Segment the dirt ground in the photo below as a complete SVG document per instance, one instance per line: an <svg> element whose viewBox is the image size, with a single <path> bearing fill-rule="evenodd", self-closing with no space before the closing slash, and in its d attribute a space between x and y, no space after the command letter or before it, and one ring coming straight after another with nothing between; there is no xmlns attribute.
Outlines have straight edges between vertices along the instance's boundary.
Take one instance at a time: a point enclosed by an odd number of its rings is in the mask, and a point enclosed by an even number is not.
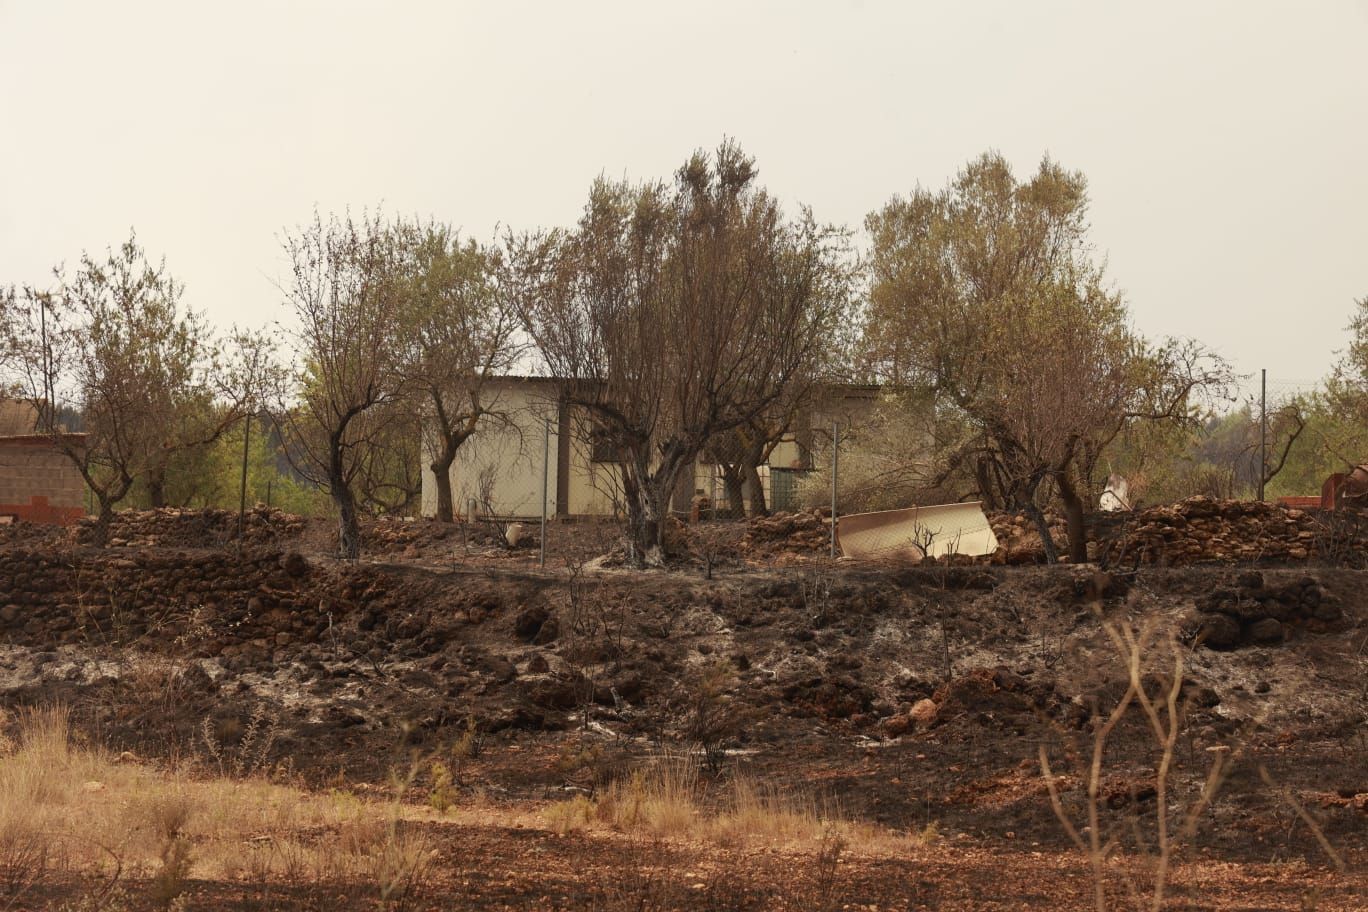
<svg viewBox="0 0 1368 912"><path fill-rule="evenodd" d="M1100 575L1093 567L869 566L825 560L820 549L757 541L743 522L686 531L689 557L667 571L634 572L598 558L613 551L617 530L609 524L552 524L544 569L534 531L511 551L487 528L391 522L371 528L368 555L354 564L330 558L330 529L315 522L279 529L267 516L240 552L221 517L179 517L130 527L105 550L45 529L5 529L0 555L0 697L5 708L65 703L82 737L153 765L268 776L313 790L380 788L397 768L415 771L408 800L430 801L434 759L456 768L452 819L424 822L438 850L421 890L398 905L419 909L1091 909L1095 875L1056 815L1040 759L1046 754L1063 811L1085 839L1092 746L1130 679L1108 630L1144 633L1143 687L1162 713L1172 691L1175 723L1163 809L1180 830L1184 809L1201 808L1175 856L1169 909L1367 909L1368 823L1368 572L1305 563L1152 568ZM689 752L700 766L699 802L720 807L740 779L893 833L927 837L894 852L855 845L724 844L675 834L649 835L598 824L560 834L544 812L579 795L589 801L667 753ZM1127 873L1144 880L1155 834L1157 769L1166 754L1141 706L1133 702L1111 728L1097 783L1098 830L1117 845L1101 872L1115 908L1127 907ZM192 881L185 908L380 908L398 901L329 884L276 886ZM75 877L16 907L50 907L100 892L100 880ZM251 733L270 728L268 748Z"/></svg>

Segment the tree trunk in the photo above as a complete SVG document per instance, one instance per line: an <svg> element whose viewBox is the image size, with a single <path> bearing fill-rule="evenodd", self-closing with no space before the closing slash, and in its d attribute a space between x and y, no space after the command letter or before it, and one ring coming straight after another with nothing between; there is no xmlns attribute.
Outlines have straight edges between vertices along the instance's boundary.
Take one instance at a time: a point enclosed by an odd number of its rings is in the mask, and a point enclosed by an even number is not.
<svg viewBox="0 0 1368 912"><path fill-rule="evenodd" d="M650 484L637 487L635 496L628 497L629 553L629 563L639 569L664 566L663 523L661 513L649 492Z"/></svg>
<svg viewBox="0 0 1368 912"><path fill-rule="evenodd" d="M339 525L339 557L354 560L359 558L361 541L358 512L355 497L348 484L343 467L343 455L340 434L336 434L330 443L329 472L328 478L330 494L338 511Z"/></svg>
<svg viewBox="0 0 1368 912"><path fill-rule="evenodd" d="M722 464L724 486L727 500L727 508L732 518L740 518L745 512L745 480L741 466Z"/></svg>
<svg viewBox="0 0 1368 912"><path fill-rule="evenodd" d="M165 490L165 468L158 467L150 470L147 479L147 485L149 504L151 508L164 508L167 504Z"/></svg>
<svg viewBox="0 0 1368 912"><path fill-rule="evenodd" d="M990 471L990 465L987 459L978 459L975 463L974 471L984 509L991 511L999 509L1000 500L997 495Z"/></svg>
<svg viewBox="0 0 1368 912"><path fill-rule="evenodd" d="M1028 501L1023 509L1026 514L1034 523L1041 538L1044 555L1047 564L1054 564L1058 562L1058 553L1051 534L1048 522L1042 510L1032 501Z"/></svg>
<svg viewBox="0 0 1368 912"><path fill-rule="evenodd" d="M1064 509L1067 531L1070 563L1086 563L1088 559L1087 552L1087 530L1084 504L1073 483L1067 468L1057 474L1056 479L1060 497Z"/></svg>
<svg viewBox="0 0 1368 912"><path fill-rule="evenodd" d="M764 489L758 470L758 466L749 462L744 467L745 483L747 499L746 508L746 517L768 516L769 511L766 501Z"/></svg>
<svg viewBox="0 0 1368 912"><path fill-rule="evenodd" d="M445 450L430 466L434 476L437 496L436 519L441 522L450 523L454 521L454 509L450 470L455 458L455 450Z"/></svg>
<svg viewBox="0 0 1368 912"><path fill-rule="evenodd" d="M361 539L359 524L359 517L355 499L348 487L344 484L333 488L332 497L338 510L339 518L339 557L354 560L359 558Z"/></svg>
<svg viewBox="0 0 1368 912"><path fill-rule="evenodd" d="M92 528L92 543L97 547L103 548L108 544L110 528L114 512L113 502L97 493L97 498L99 502L99 512L95 523Z"/></svg>
<svg viewBox="0 0 1368 912"><path fill-rule="evenodd" d="M678 453L663 456L654 472L649 471L649 462L638 453L631 464L623 463L622 468L623 487L628 511L629 563L636 568L663 567L667 555L665 534L670 496L678 479L682 464L690 464L690 458Z"/></svg>

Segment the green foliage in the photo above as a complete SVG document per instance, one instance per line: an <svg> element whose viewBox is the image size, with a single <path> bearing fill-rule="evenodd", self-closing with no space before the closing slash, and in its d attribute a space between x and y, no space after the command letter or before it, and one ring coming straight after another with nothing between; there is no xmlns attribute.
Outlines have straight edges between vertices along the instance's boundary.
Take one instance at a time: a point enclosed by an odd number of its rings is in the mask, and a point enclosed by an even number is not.
<svg viewBox="0 0 1368 912"><path fill-rule="evenodd" d="M1125 428L1142 420L1180 425L1192 421L1192 398L1225 384L1227 367L1195 343L1174 340L1154 345L1133 330L1121 295L1110 285L1088 239L1086 178L1046 158L1028 179L1018 181L1004 157L991 152L972 161L939 193L919 188L906 197L896 197L865 221L873 239L871 286L865 357L872 373L897 385L920 384L935 390L938 407L958 411L974 432L946 454L952 461L971 467L981 494L990 502L1027 510L1042 524L1046 497L1058 496L1068 518L1071 557L1086 560L1082 518L1099 455Z"/></svg>
<svg viewBox="0 0 1368 912"><path fill-rule="evenodd" d="M239 506L245 422L239 420L214 442L191 452L179 454L168 463L165 485L167 503L178 506L235 509ZM253 419L247 453L247 507L260 503L309 517L325 515L330 507L326 493L314 486L293 477L281 455L279 445L269 422ZM151 504L145 483L139 482L129 500L131 506L146 508Z"/></svg>

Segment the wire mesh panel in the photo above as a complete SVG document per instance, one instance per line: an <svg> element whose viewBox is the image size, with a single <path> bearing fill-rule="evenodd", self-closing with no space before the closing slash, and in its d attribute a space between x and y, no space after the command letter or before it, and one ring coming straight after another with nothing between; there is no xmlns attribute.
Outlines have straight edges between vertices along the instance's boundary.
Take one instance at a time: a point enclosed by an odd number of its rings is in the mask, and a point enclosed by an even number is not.
<svg viewBox="0 0 1368 912"><path fill-rule="evenodd" d="M769 473L770 485L770 499L769 504L772 510L778 512L797 512L799 508L799 488L802 480L811 473L802 470L771 468Z"/></svg>

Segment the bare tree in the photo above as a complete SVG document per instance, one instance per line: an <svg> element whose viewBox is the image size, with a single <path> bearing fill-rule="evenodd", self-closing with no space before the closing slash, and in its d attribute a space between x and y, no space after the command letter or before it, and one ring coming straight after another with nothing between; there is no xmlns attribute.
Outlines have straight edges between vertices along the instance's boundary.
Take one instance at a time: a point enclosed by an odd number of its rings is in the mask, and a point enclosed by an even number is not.
<svg viewBox="0 0 1368 912"><path fill-rule="evenodd" d="M414 396L400 396L371 410L362 421L364 428L364 446L358 446L356 453L358 464L354 487L360 507L369 512L393 515L409 514L420 497L422 486L421 467L423 455L423 426Z"/></svg>
<svg viewBox="0 0 1368 912"><path fill-rule="evenodd" d="M673 186L596 181L577 228L523 237L514 246L522 321L551 373L564 379L567 404L587 410L603 440L618 453L630 527L631 558L635 564L659 564L664 558L664 521L677 478L713 438L759 417L776 405L807 363L821 359L828 332L848 305L850 277L845 232L817 225L805 209L797 220L785 220L777 203L757 186L754 161L728 141L711 157L698 152L678 170Z"/></svg>
<svg viewBox="0 0 1368 912"><path fill-rule="evenodd" d="M54 271L54 289L25 288L22 298L12 297L15 311L7 328L20 394L33 406L38 430L52 438L55 447L73 463L100 506L94 539L103 544L113 512L140 477L154 483L168 460L223 433L217 422L205 427L195 416L214 409L221 350L200 315L179 307L183 288L166 270L164 263L151 263L133 236L100 260L85 254L70 277L60 267ZM74 406L83 426L83 434L67 433L68 406ZM230 406L219 411L229 423L241 415Z"/></svg>
<svg viewBox="0 0 1368 912"><path fill-rule="evenodd" d="M378 409L398 398L403 390L397 335L403 313L395 233L377 216L322 218L316 214L313 221L286 235L282 244L291 262L291 277L282 288L297 325L294 330L295 355L300 366L291 397L280 400L277 414L288 435L287 451L297 471L329 492L339 518L339 553L346 558L358 558L361 544L357 499L352 487L365 467L370 445L386 424Z"/></svg>
<svg viewBox="0 0 1368 912"><path fill-rule="evenodd" d="M401 226L407 294L403 371L413 394L420 400L425 420L426 456L435 481L438 520L452 522L454 510L450 471L459 450L484 420L506 421L489 382L492 377L509 370L519 354L516 315L499 283L503 260L499 249L464 240L445 224L416 222Z"/></svg>

